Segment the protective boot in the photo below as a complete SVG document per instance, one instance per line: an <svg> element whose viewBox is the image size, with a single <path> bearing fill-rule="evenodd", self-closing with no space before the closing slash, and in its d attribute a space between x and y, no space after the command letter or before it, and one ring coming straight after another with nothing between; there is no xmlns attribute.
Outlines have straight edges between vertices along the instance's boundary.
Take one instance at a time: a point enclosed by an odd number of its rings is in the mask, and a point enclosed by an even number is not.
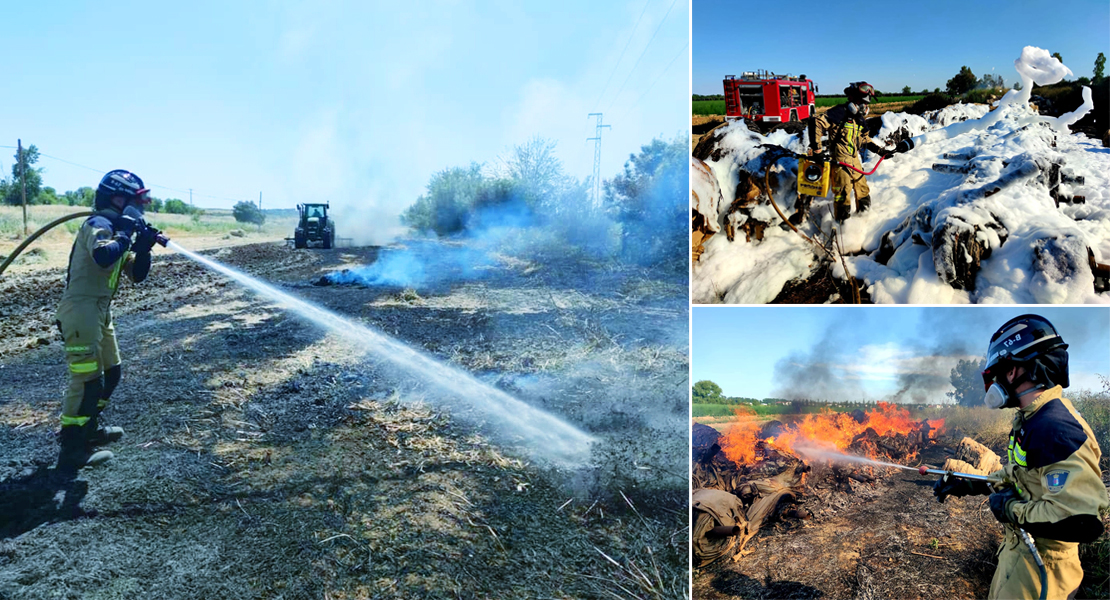
<svg viewBox="0 0 1110 600"><path fill-rule="evenodd" d="M94 452L88 442L87 438L89 431L86 426L69 425L61 427L60 440L60 449L56 471L67 474L74 474L83 467L100 465L114 457L113 453L105 450Z"/></svg>
<svg viewBox="0 0 1110 600"><path fill-rule="evenodd" d="M864 196L864 197L857 199L857 212L860 213L866 212L870 208L871 204L871 200L869 196Z"/></svg>
<svg viewBox="0 0 1110 600"><path fill-rule="evenodd" d="M111 395L121 379L121 366L117 364L105 370L104 375L104 382L96 408L90 420L92 433L89 438L90 445L100 446L115 442L122 438L124 431L121 427L99 427L98 418L100 414L108 404Z"/></svg>
<svg viewBox="0 0 1110 600"><path fill-rule="evenodd" d="M842 223L850 217L851 208L850 210L850 204L846 202L836 202L834 205L834 217L836 221Z"/></svg>
<svg viewBox="0 0 1110 600"><path fill-rule="evenodd" d="M95 414L88 420L89 432L88 441L91 446L101 446L118 441L123 437L124 431L122 427L100 427L98 424L98 418L101 411L98 407Z"/></svg>

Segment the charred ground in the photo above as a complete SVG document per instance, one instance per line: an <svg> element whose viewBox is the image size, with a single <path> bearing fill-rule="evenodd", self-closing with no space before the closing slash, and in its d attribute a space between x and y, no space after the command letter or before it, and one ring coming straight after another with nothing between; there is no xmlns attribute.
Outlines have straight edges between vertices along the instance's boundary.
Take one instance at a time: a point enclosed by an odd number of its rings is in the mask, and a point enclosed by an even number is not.
<svg viewBox="0 0 1110 600"><path fill-rule="evenodd" d="M0 500L0 598L151 598L596 597L611 592L621 597L675 597L686 589L685 444L680 432L686 413L686 331L686 295L685 277L665 280L645 269L588 264L510 264L503 276L422 293L411 290L311 285L330 269L374 261L376 248L294 252L276 243L217 250L210 256L355 320L366 323L571 421L602 440L588 469L569 471L532 466L511 440L494 442L475 424L441 413L420 385L180 256L157 256L152 277L140 286L123 288L113 307L124 361L124 378L105 419L128 430L110 467L85 471L77 482L58 483L48 468L58 452L54 434L65 372L52 315L65 275L53 268L0 281Z"/></svg>

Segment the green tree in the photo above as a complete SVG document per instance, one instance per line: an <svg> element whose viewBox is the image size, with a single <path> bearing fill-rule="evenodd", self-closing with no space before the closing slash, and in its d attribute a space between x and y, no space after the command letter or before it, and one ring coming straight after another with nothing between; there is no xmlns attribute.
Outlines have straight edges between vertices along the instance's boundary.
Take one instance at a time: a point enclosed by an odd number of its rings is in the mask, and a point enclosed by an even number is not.
<svg viewBox="0 0 1110 600"><path fill-rule="evenodd" d="M1095 62L1093 74L1096 83L1102 80L1105 76L1105 71L1106 57L1101 51L1097 56Z"/></svg>
<svg viewBox="0 0 1110 600"><path fill-rule="evenodd" d="M150 204L146 210L150 212L158 213L163 212L163 200L152 196L150 198Z"/></svg>
<svg viewBox="0 0 1110 600"><path fill-rule="evenodd" d="M677 250L687 245L685 230L689 217L688 142L680 136L669 142L656 138L627 160L623 172L604 184L607 206L615 207L616 216L621 225L621 249L625 258L640 264L663 265L685 269L687 260L684 252Z"/></svg>
<svg viewBox="0 0 1110 600"><path fill-rule="evenodd" d="M536 136L524 144L518 145L514 148L512 155L505 165L508 177L516 191L521 194L526 204L533 208L546 201L556 198L561 190L566 186L568 177L564 174L562 163L554 154L556 142Z"/></svg>
<svg viewBox="0 0 1110 600"><path fill-rule="evenodd" d="M190 214L194 212L193 208L182 200L174 198L172 199L166 199L163 204L164 212L172 214Z"/></svg>
<svg viewBox="0 0 1110 600"><path fill-rule="evenodd" d="M63 204L64 200L58 196L55 188L48 186L44 186L40 191L36 199L36 204Z"/></svg>
<svg viewBox="0 0 1110 600"><path fill-rule="evenodd" d="M693 403L707 403L711 404L721 402L722 389L715 383L709 380L702 380L695 383L692 389Z"/></svg>
<svg viewBox="0 0 1110 600"><path fill-rule="evenodd" d="M404 211L401 216L402 223L419 231L431 231L442 237L460 232L465 228L466 217L475 205L480 192L487 180L482 174L481 164L473 163L468 167L456 167L445 169L434 174L427 185L425 193L419 197L416 202Z"/></svg>
<svg viewBox="0 0 1110 600"><path fill-rule="evenodd" d="M986 363L985 359L978 360L960 360L950 373L950 380L955 390L946 393L947 397L954 400L961 406L972 407L981 405L983 394L983 383L981 373Z"/></svg>
<svg viewBox="0 0 1110 600"><path fill-rule="evenodd" d="M908 95L912 94L912 92L911 87L907 85L902 88L902 94L904 95Z"/></svg>
<svg viewBox="0 0 1110 600"><path fill-rule="evenodd" d="M1053 52L1051 56L1056 59L1062 64L1064 62L1059 52Z"/></svg>
<svg viewBox="0 0 1110 600"><path fill-rule="evenodd" d="M978 80L969 67L964 66L960 69L959 73L947 82L946 87L947 92L952 95L961 95L973 89L977 84Z"/></svg>
<svg viewBox="0 0 1110 600"><path fill-rule="evenodd" d="M241 222L262 225L265 220L265 214L259 209L257 205L252 202L246 201L240 201L233 206L233 215L236 221Z"/></svg>
<svg viewBox="0 0 1110 600"><path fill-rule="evenodd" d="M1014 83L1013 89L1016 90L1020 91L1023 87L1020 79Z"/></svg>
<svg viewBox="0 0 1110 600"><path fill-rule="evenodd" d="M1088 86L1091 84L1091 80L1084 76L1077 78L1076 83L1082 86Z"/></svg>
<svg viewBox="0 0 1110 600"><path fill-rule="evenodd" d="M73 206L85 206L89 207L93 206L95 198L95 190L89 186L84 186L74 191L68 191L63 194L62 199L63 203Z"/></svg>
<svg viewBox="0 0 1110 600"><path fill-rule="evenodd" d="M23 148L22 163L26 170L25 176L26 200L27 204L35 204L42 189L42 179L41 175L42 169L33 167L39 160L39 152L36 146L32 144ZM12 157L16 160L12 164L11 177L4 187L4 201L11 205L21 205L23 196L23 187L20 177L20 157L18 152Z"/></svg>

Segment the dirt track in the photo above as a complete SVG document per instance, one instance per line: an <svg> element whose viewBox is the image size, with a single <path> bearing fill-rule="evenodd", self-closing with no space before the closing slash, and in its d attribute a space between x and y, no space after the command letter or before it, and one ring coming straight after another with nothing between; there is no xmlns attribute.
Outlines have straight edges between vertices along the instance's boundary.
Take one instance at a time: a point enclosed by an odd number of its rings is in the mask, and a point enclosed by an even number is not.
<svg viewBox="0 0 1110 600"><path fill-rule="evenodd" d="M322 598L426 597L565 598L597 597L622 586L643 596L676 597L686 589L687 550L685 417L687 413L686 278L662 280L643 269L549 262L511 269L507 276L414 295L400 290L310 284L328 269L374 261L376 248L294 251L273 243L215 250L208 255L356 320L375 327L536 405L560 415L602 439L589 468L561 472L530 465L511 443L494 442L477 426L440 412L415 382L180 256L158 255L149 281L122 289L113 306L124 362L124 379L104 418L128 431L109 467L84 471L77 482L56 482L50 468L58 450L54 438L65 369L52 315L65 274L54 268L0 279L0 563L0 598ZM637 580L636 567L652 576Z"/></svg>

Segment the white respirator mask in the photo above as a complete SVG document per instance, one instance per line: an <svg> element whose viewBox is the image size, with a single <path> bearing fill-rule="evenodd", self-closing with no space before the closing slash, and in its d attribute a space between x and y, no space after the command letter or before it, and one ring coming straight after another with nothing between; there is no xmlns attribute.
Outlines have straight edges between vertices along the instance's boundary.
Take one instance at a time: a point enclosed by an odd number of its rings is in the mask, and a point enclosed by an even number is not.
<svg viewBox="0 0 1110 600"><path fill-rule="evenodd" d="M984 404L988 407L994 409L1000 409L1005 407L1010 395L999 383L993 383L988 389L984 397Z"/></svg>

